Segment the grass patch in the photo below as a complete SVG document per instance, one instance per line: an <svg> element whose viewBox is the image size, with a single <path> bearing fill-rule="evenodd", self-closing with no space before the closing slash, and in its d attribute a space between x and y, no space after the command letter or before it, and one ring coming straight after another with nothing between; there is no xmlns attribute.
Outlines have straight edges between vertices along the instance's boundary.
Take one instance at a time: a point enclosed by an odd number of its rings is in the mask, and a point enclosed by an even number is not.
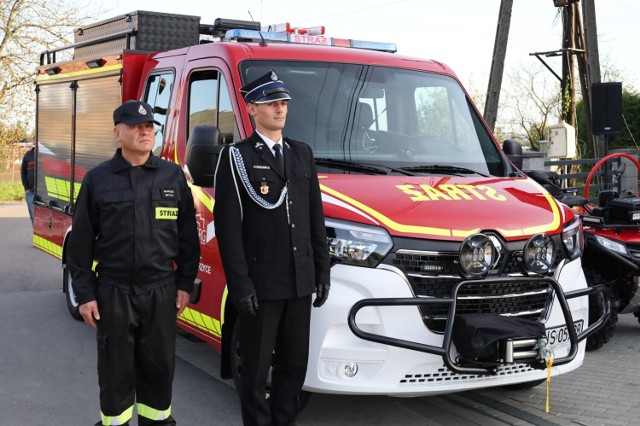
<svg viewBox="0 0 640 426"><path fill-rule="evenodd" d="M0 182L0 201L17 201L24 200L24 190L22 186L21 182L16 182L12 183L8 182Z"/></svg>

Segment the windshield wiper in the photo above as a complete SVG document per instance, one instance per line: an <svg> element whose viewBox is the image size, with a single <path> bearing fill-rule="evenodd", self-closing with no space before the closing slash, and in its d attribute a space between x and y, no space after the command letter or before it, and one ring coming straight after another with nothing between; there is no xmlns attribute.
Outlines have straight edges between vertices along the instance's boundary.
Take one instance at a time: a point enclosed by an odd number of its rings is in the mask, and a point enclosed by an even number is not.
<svg viewBox="0 0 640 426"><path fill-rule="evenodd" d="M401 169L413 172L426 173L437 173L450 174L459 176L465 174L476 174L484 177L488 177L488 175L479 172L471 169L462 167L446 165L437 165L426 165L416 166L402 167Z"/></svg>
<svg viewBox="0 0 640 426"><path fill-rule="evenodd" d="M388 174L383 168L401 174L409 176L415 176L415 174L401 168L396 168L382 164L376 164L356 162L330 158L316 158L316 163L331 167L340 168L344 168L347 170L352 170L382 174Z"/></svg>
<svg viewBox="0 0 640 426"><path fill-rule="evenodd" d="M380 174L384 175L388 174L384 169L377 167L369 165L359 163L351 161L335 159L331 158L315 158L316 164L338 169L347 170L357 171L365 173L374 174Z"/></svg>

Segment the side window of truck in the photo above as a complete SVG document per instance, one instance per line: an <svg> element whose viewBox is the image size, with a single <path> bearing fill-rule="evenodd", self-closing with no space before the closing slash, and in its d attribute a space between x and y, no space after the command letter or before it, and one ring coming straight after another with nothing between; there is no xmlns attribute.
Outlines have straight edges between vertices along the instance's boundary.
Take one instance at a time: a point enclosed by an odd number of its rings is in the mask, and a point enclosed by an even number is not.
<svg viewBox="0 0 640 426"><path fill-rule="evenodd" d="M188 128L189 134L195 125L205 125L219 127L221 139L219 143L228 144L239 138L239 134L228 88L224 75L217 70L207 69L192 72L189 78L188 109Z"/></svg>
<svg viewBox="0 0 640 426"><path fill-rule="evenodd" d="M153 107L153 113L154 117L161 125L155 125L155 140L152 152L157 156L161 155L162 151L168 109L171 97L172 88L174 80L174 75L172 71L167 71L157 74L151 75L147 83L145 94L145 101Z"/></svg>

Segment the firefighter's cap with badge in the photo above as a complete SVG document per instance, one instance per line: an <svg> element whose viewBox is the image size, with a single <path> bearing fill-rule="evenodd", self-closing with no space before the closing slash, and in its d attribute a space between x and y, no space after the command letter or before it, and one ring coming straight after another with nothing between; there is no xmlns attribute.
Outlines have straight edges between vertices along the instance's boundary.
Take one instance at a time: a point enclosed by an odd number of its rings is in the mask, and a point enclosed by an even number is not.
<svg viewBox="0 0 640 426"><path fill-rule="evenodd" d="M289 93L284 84L278 77L274 70L272 70L255 80L240 88L240 92L244 95L244 99L247 104L251 103L258 104L268 103L280 100L291 100Z"/></svg>
<svg viewBox="0 0 640 426"><path fill-rule="evenodd" d="M152 107L148 103L136 100L127 101L113 111L114 126L120 123L123 123L129 125L134 125L145 122L152 122L155 124L160 125L160 123L154 119Z"/></svg>

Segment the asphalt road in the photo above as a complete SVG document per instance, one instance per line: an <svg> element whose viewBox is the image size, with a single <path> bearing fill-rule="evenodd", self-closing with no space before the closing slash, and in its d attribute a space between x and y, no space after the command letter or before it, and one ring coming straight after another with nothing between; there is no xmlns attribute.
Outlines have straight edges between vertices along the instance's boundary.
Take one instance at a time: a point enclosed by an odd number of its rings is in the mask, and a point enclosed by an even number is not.
<svg viewBox="0 0 640 426"><path fill-rule="evenodd" d="M30 222L24 204L0 204L0 316L0 426L93 425L99 417L94 330L68 316L61 287L62 279L58 260L32 247ZM528 390L488 389L483 391L417 398L400 398L361 396L314 395L298 421L298 426L325 425L530 425L638 425L640 416L640 326L632 315L622 315L615 337L601 350L588 353L585 364L575 372L556 378L552 382L551 413L545 413L545 385ZM176 373L174 383L173 413L180 425L240 425L240 407L232 382L219 379L219 356L211 346L180 334L178 338Z"/></svg>

